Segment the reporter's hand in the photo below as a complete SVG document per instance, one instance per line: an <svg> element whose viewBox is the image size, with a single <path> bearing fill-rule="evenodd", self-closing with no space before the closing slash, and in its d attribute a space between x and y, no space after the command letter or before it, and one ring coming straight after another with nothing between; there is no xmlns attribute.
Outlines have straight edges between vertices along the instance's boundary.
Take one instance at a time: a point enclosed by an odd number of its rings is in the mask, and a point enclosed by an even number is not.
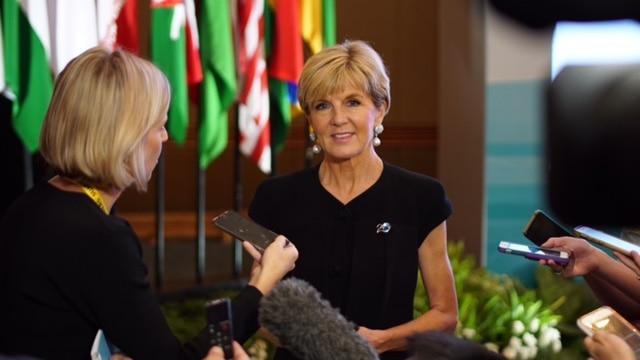
<svg viewBox="0 0 640 360"><path fill-rule="evenodd" d="M203 360L229 360L225 359L223 349L219 346L213 346L210 350L207 355ZM250 360L250 358L241 345L237 341L233 341L233 349L234 355L233 360Z"/></svg>
<svg viewBox="0 0 640 360"><path fill-rule="evenodd" d="M243 244L244 248L250 253L255 260L249 285L255 286L259 290L265 295L270 291L272 287L288 273L295 268L295 262L298 257L298 251L296 247L283 236L279 235L272 244L270 244L261 256L253 256L256 254L247 247L251 244Z"/></svg>
<svg viewBox="0 0 640 360"><path fill-rule="evenodd" d="M611 259L606 253L593 246L584 239L573 237L551 237L540 247L551 248L565 251L570 254L569 261L566 265L558 264L552 260L540 260L539 263L550 267L553 271L566 277L570 277L585 276L598 268L601 264L606 263L607 259Z"/></svg>
<svg viewBox="0 0 640 360"><path fill-rule="evenodd" d="M632 349L621 337L605 331L596 331L593 336L585 338L584 343L585 347L594 360L635 360L635 356Z"/></svg>
<svg viewBox="0 0 640 360"><path fill-rule="evenodd" d="M640 254L636 251L632 251L629 256L616 251L613 251L613 254L625 265L629 268L640 278Z"/></svg>

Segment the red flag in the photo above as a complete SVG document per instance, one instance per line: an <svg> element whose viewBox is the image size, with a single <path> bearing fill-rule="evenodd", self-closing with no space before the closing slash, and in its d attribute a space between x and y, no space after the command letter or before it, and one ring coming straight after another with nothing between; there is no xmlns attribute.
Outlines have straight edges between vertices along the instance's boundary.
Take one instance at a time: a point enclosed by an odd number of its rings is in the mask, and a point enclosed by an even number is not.
<svg viewBox="0 0 640 360"><path fill-rule="evenodd" d="M118 17L116 20L117 29L116 40L116 46L120 46L126 50L138 54L140 46L139 41L138 0L125 0Z"/></svg>
<svg viewBox="0 0 640 360"><path fill-rule="evenodd" d="M239 49L240 55L239 69L242 77L238 116L238 123L240 134L240 142L239 147L241 152L252 159L264 173L271 173L271 158L269 112L269 102L267 72L264 50L264 0L238 0L238 15L240 32L239 36L240 44Z"/></svg>
<svg viewBox="0 0 640 360"><path fill-rule="evenodd" d="M303 44L301 30L299 0L278 0L275 2L273 27L269 63L269 76L279 80L297 84L304 63Z"/></svg>

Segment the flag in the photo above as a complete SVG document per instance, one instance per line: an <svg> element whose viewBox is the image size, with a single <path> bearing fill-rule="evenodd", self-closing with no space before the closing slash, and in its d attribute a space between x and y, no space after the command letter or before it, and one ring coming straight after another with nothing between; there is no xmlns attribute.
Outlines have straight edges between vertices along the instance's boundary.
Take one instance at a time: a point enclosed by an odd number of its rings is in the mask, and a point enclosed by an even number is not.
<svg viewBox="0 0 640 360"><path fill-rule="evenodd" d="M265 16L267 26L266 35L270 104L271 108L270 119L272 138L270 143L276 154L281 151L288 136L292 117L292 107L297 107L297 84L304 64L303 43L301 32L300 0L271 0Z"/></svg>
<svg viewBox="0 0 640 360"><path fill-rule="evenodd" d="M316 53L325 47L331 46L336 43L336 27L335 4L335 0L301 0L301 31L304 39L313 53Z"/></svg>
<svg viewBox="0 0 640 360"><path fill-rule="evenodd" d="M139 54L140 45L139 42L138 9L138 0L125 0L121 7L120 12L116 20L116 42L115 46L120 46L124 49L136 54Z"/></svg>
<svg viewBox="0 0 640 360"><path fill-rule="evenodd" d="M55 75L59 74L69 61L84 51L99 44L96 2L83 0L48 1L51 34L51 65Z"/></svg>
<svg viewBox="0 0 640 360"><path fill-rule="evenodd" d="M2 0L2 6L1 10L4 39L4 63L7 88L4 93L12 102L12 125L18 137L30 153L36 152L39 146L40 131L53 90L53 79L49 64L50 45L49 28L49 20L46 0L33 0L29 2L29 7L22 7L18 0Z"/></svg>
<svg viewBox="0 0 640 360"><path fill-rule="evenodd" d="M239 38L239 68L242 81L238 110L238 125L240 133L240 141L239 148L242 153L252 159L264 173L271 173L271 154L269 116L269 100L266 61L264 51L264 0L238 0Z"/></svg>
<svg viewBox="0 0 640 360"><path fill-rule="evenodd" d="M188 113L189 107L189 87L193 88L202 78L198 46L197 28L192 21L195 19L195 9L192 0L151 0L151 42L150 51L152 60L166 75L172 87L172 99L169 111L167 129L170 135L178 145L183 145L186 139L189 117Z"/></svg>
<svg viewBox="0 0 640 360"><path fill-rule="evenodd" d="M4 93L4 92L6 88L5 71L4 62L4 45L3 36L2 17L1 15L0 17L0 93Z"/></svg>
<svg viewBox="0 0 640 360"><path fill-rule="evenodd" d="M234 102L236 98L237 86L231 15L231 11L228 1L212 0L203 0L201 8L201 18L199 29L201 36L200 51L203 70L203 79L201 87L199 146L199 166L203 170L226 149L228 142L228 109Z"/></svg>

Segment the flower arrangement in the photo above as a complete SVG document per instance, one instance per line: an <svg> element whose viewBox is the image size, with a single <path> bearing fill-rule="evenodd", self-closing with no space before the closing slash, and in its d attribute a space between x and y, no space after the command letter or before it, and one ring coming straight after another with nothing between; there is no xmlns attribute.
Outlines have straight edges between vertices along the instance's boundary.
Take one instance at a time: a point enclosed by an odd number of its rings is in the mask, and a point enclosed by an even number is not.
<svg viewBox="0 0 640 360"><path fill-rule="evenodd" d="M525 360L534 359L538 360L554 358L562 349L561 335L557 327L562 317L554 313L555 309L563 303L565 298L561 297L549 306L537 297L536 291L525 288L522 284L508 276L494 274L483 268L478 268L473 257L464 255L464 242L449 243L449 253L454 273L459 303L459 323L455 334L462 338L482 344L492 350L500 353L508 359ZM416 317L428 309L428 301L421 281L419 280L414 305Z"/></svg>

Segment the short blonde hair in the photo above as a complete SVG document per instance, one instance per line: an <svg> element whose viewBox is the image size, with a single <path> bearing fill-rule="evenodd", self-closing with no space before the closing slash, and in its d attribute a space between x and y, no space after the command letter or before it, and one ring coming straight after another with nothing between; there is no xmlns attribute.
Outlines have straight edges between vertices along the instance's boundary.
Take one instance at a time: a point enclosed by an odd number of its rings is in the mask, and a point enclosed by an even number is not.
<svg viewBox="0 0 640 360"><path fill-rule="evenodd" d="M390 89L390 81L387 69L380 55L366 42L357 40L353 41L347 40L340 44L326 48L310 57L305 64L298 85L298 99L302 109L308 115L314 102L328 95L340 92L348 86L353 86L363 89L372 99L377 108L381 108L386 103L386 112L388 112L391 104Z"/></svg>
<svg viewBox="0 0 640 360"><path fill-rule="evenodd" d="M165 120L171 97L170 86L166 77L156 66L149 61L122 50L109 50L98 47L90 49L73 59L57 77L51 101L45 118L40 141L40 153L56 173L86 185L101 188L113 187L123 190L133 184L138 191L146 191L149 176L144 164L144 139L152 127Z"/></svg>

